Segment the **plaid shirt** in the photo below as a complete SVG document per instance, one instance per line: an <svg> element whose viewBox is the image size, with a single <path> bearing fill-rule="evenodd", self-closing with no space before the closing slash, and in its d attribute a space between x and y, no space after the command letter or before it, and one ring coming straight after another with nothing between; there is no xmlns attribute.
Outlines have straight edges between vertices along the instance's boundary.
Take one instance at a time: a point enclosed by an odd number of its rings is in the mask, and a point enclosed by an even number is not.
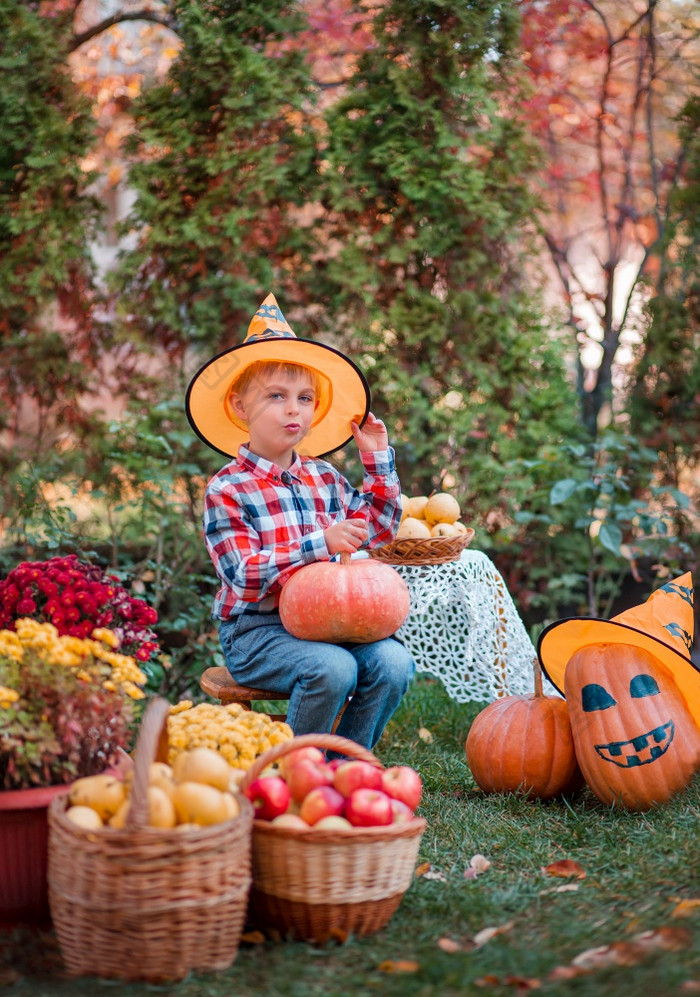
<svg viewBox="0 0 700 997"><path fill-rule="evenodd" d="M205 492L203 524L205 542L221 584L215 599L212 617L223 620L242 613L265 613L277 610L282 585L292 572L307 563L331 560L322 532L335 522L356 516L365 516L369 526L368 547L390 541L398 529L401 509L399 480L395 470L393 450L360 453L364 469L363 491L355 490L344 477L326 461L296 455L290 469L284 470L241 445L237 457L210 479Z"/></svg>

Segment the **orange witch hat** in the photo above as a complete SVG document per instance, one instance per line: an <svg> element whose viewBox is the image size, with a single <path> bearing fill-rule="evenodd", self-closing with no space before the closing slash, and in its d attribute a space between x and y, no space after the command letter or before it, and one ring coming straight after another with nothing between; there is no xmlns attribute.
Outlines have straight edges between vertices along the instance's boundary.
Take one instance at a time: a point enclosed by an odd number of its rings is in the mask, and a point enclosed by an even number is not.
<svg viewBox="0 0 700 997"><path fill-rule="evenodd" d="M611 644L632 645L643 648L666 666L683 695L696 722L700 727L700 671L690 659L694 636L694 591L691 573L687 572L657 589L644 603L622 613L608 621L595 618L570 618L557 621L545 628L538 641L538 654L544 672L556 688L563 694L565 671L571 656L582 647L597 644Z"/></svg>
<svg viewBox="0 0 700 997"><path fill-rule="evenodd" d="M225 456L236 456L239 446L248 440L247 427L231 409L229 398L232 385L248 366L259 360L300 364L313 370L319 375L320 395L310 431L296 449L300 455L322 456L345 446L352 438L350 423L354 421L361 425L366 419L370 405L370 393L365 377L353 361L332 347L296 336L281 311L274 295L270 292L251 319L244 341L212 358L192 378L186 395L186 412L192 428L205 443Z"/></svg>

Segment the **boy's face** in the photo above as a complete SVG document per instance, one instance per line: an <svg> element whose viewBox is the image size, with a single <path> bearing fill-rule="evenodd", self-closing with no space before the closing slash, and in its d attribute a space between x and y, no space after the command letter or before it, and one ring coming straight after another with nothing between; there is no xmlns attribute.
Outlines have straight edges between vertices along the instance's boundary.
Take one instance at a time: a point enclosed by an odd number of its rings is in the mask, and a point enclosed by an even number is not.
<svg viewBox="0 0 700 997"><path fill-rule="evenodd" d="M294 375L282 370L269 372L263 371L248 384L242 393L232 393L231 404L234 411L248 426L251 450L258 455L286 468L292 462L292 450L307 434L311 426L317 402L316 394L311 377L301 367L299 373Z"/></svg>

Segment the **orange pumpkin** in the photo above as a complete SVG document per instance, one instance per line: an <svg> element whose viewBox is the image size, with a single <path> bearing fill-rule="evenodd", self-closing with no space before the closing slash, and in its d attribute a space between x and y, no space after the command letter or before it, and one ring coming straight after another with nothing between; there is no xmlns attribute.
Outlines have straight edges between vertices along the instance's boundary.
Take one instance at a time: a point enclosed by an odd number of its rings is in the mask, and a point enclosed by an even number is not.
<svg viewBox="0 0 700 997"><path fill-rule="evenodd" d="M477 785L486 793L518 792L531 798L546 799L580 790L583 782L575 754L567 706L563 699L543 695L540 665L535 660L535 692L530 695L513 695L496 700L479 713L473 722L465 743L467 762Z"/></svg>
<svg viewBox="0 0 700 997"><path fill-rule="evenodd" d="M604 803L621 805L632 810L644 810L666 801L685 787L700 764L700 731L688 709L684 697L663 664L644 649L630 645L602 643L581 648L572 655L565 671L565 693L569 708L576 753L586 781L596 796Z"/></svg>
<svg viewBox="0 0 700 997"><path fill-rule="evenodd" d="M410 595L407 585L395 569L389 565L371 558L352 560L348 554L341 554L341 562L316 562L300 568L285 582L281 594L279 608L282 623L291 634L301 639L338 643L369 643L383 639L395 633L406 620L410 607Z"/></svg>

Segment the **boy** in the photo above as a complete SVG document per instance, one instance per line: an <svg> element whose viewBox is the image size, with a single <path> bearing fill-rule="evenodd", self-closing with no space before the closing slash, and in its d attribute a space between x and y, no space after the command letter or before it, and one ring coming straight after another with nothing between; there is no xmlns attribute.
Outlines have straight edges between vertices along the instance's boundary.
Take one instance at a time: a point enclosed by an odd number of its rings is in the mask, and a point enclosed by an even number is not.
<svg viewBox="0 0 700 997"><path fill-rule="evenodd" d="M205 442L233 459L209 480L205 493L204 532L206 544L221 583L212 615L220 621L220 639L229 671L240 684L277 690L289 695L287 719L295 734L329 732L348 695L352 695L336 733L372 749L409 685L415 666L406 648L393 638L368 644L338 645L296 639L283 628L278 611L280 591L287 578L302 565L392 540L400 522L400 487L384 424L369 411L369 393L365 379L353 362L329 346L297 338L284 318L273 295L268 295L251 322L244 343L212 359L195 377L188 388L187 409L191 425ZM330 464L317 458L346 445L352 438L357 444L365 472L362 492L355 489Z"/></svg>

